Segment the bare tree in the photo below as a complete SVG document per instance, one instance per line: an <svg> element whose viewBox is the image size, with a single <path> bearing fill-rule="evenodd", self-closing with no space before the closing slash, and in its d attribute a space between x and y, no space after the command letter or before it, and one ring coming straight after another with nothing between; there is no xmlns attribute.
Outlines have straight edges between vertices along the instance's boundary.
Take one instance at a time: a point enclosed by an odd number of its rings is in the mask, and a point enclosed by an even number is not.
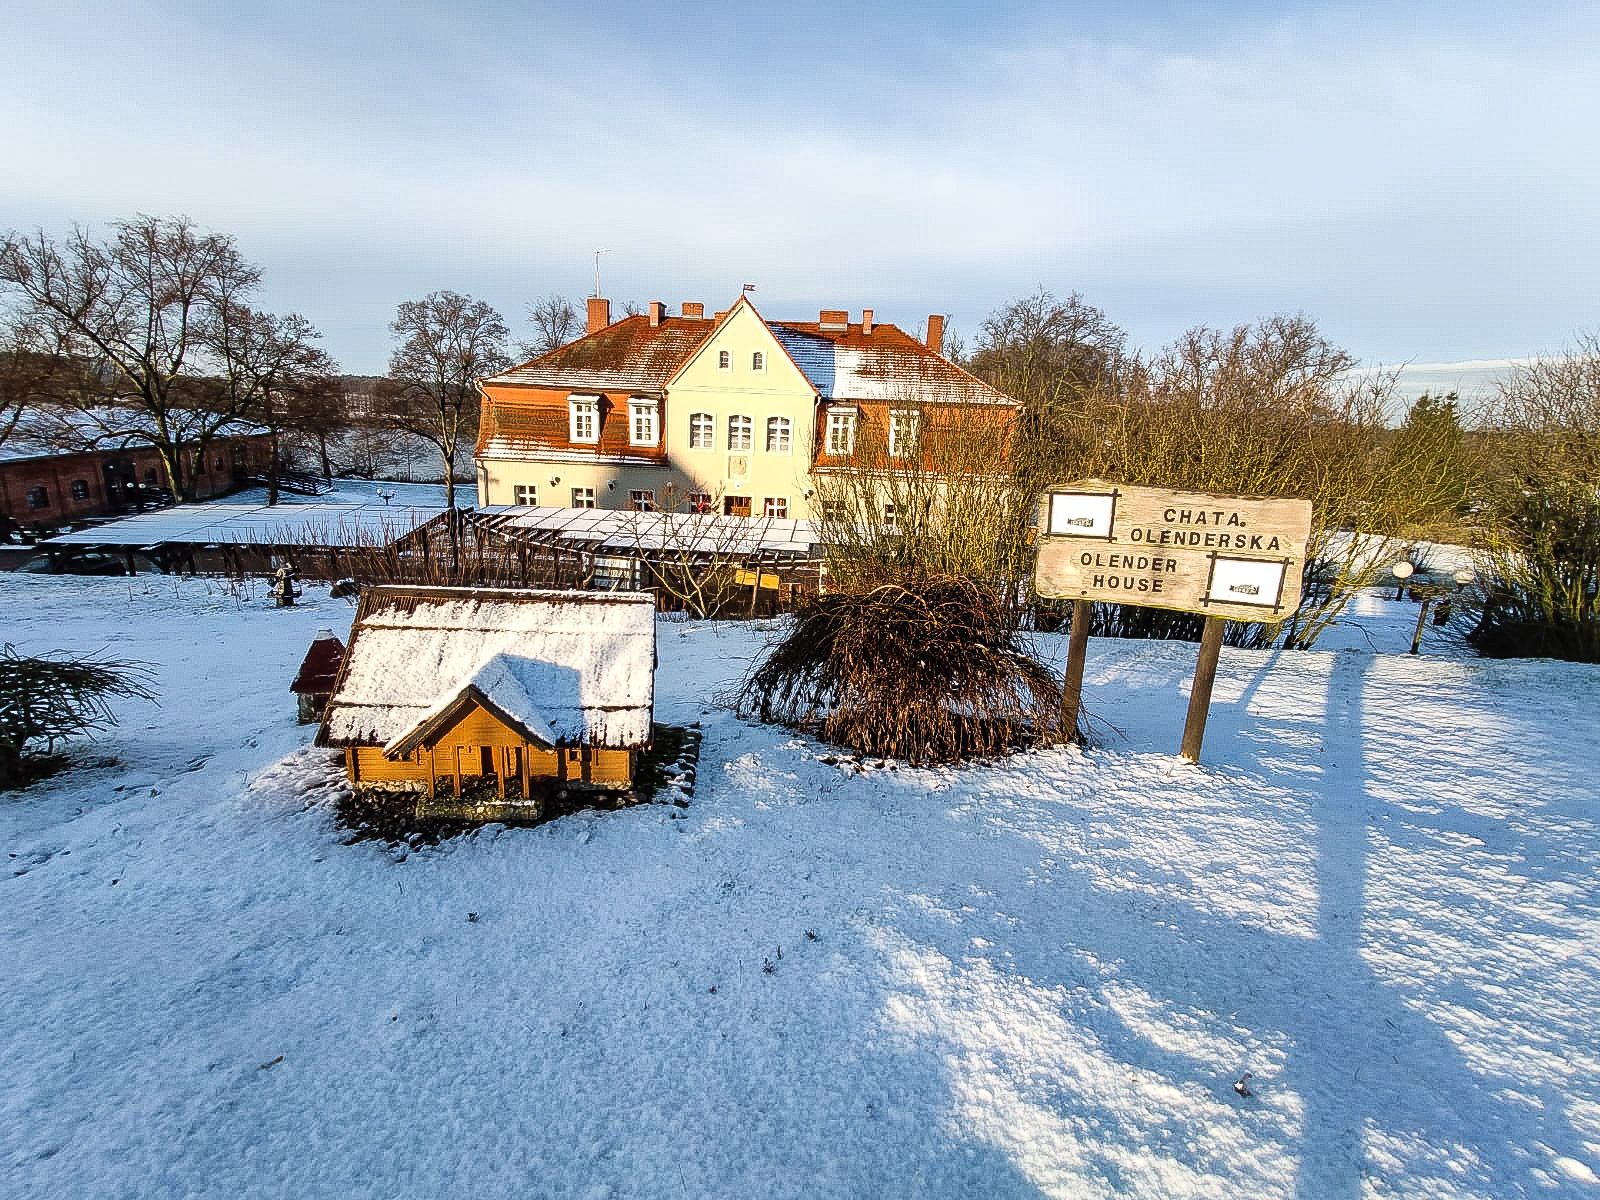
<svg viewBox="0 0 1600 1200"><path fill-rule="evenodd" d="M241 256L232 237L200 231L188 218L141 216L115 223L104 241L78 226L60 243L41 231L31 236L7 233L0 242L0 286L14 293L21 311L60 354L86 366L80 377L93 386L75 390L66 401L76 412L74 425L90 444L147 443L161 455L173 493L182 500L196 497L196 459L230 423L259 416L263 399L259 389L216 385L234 372L229 331L260 282L260 270Z"/></svg>
<svg viewBox="0 0 1600 1200"><path fill-rule="evenodd" d="M297 314L279 316L255 311L236 303L224 304L219 313L217 341L223 356L228 407L251 413L271 434L271 460L268 476L268 505L275 505L278 498L282 434L295 417L299 399L309 394L326 390L337 369L331 357L316 344L321 335L308 320Z"/></svg>
<svg viewBox="0 0 1600 1200"><path fill-rule="evenodd" d="M534 329L534 337L518 345L519 353L527 358L537 358L572 341L579 333L582 327L580 315L575 305L567 297L552 293L528 304L526 314Z"/></svg>
<svg viewBox="0 0 1600 1200"><path fill-rule="evenodd" d="M400 341L390 357L390 374L394 389L391 424L426 440L438 450L443 460L447 508L455 508L455 462L459 446L475 437L479 405L477 380L503 369L510 362L505 351L510 332L500 314L487 303L446 289L402 303L390 328Z"/></svg>
<svg viewBox="0 0 1600 1200"><path fill-rule="evenodd" d="M153 670L148 664L97 657L29 657L18 654L9 643L0 649L0 790L20 788L30 780L26 756L35 743L43 743L47 753L53 752L57 743L116 724L116 715L109 702L114 698L154 699Z"/></svg>
<svg viewBox="0 0 1600 1200"><path fill-rule="evenodd" d="M19 315L13 315L0 326L0 447L5 444L30 410L42 402L46 402L57 394L60 373L57 359L45 346L36 324Z"/></svg>

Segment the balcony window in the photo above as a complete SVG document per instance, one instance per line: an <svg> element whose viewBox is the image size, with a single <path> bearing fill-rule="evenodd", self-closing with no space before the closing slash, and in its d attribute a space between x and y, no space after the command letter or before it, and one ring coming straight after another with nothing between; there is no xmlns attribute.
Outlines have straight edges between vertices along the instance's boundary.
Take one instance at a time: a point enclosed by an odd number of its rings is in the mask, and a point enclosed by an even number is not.
<svg viewBox="0 0 1600 1200"><path fill-rule="evenodd" d="M767 420L766 433L766 450L770 453L787 454L791 452L792 438L792 427L790 419L785 417L772 417Z"/></svg>
<svg viewBox="0 0 1600 1200"><path fill-rule="evenodd" d="M574 396L569 399L569 423L570 440L575 443L596 443L599 439L599 426L598 397L590 396Z"/></svg>
<svg viewBox="0 0 1600 1200"><path fill-rule="evenodd" d="M753 446L753 420L750 416L734 415L728 418L728 450L733 451L750 451Z"/></svg>
<svg viewBox="0 0 1600 1200"><path fill-rule="evenodd" d="M829 413L826 438L826 452L830 455L844 456L853 453L856 431L856 413L852 410L836 410Z"/></svg>

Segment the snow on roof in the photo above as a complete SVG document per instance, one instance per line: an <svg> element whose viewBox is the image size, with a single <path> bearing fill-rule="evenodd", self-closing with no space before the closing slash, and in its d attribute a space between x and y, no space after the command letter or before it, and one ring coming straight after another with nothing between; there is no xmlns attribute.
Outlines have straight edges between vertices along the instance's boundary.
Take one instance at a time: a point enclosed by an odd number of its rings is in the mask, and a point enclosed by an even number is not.
<svg viewBox="0 0 1600 1200"><path fill-rule="evenodd" d="M710 513L639 512L545 506L488 506L475 510L474 519L495 528L520 530L597 551L634 552L642 550L705 555L721 558L815 558L819 553L819 536L813 522L789 518L728 516Z"/></svg>
<svg viewBox="0 0 1600 1200"><path fill-rule="evenodd" d="M534 590L382 586L363 594L339 682L328 707L318 744L407 747L466 697L479 697L542 741L624 748L646 745L651 737L655 651L654 600L648 594Z"/></svg>
<svg viewBox="0 0 1600 1200"><path fill-rule="evenodd" d="M148 546L166 544L294 545L313 541L324 546L360 546L381 538L386 545L446 511L444 506L392 505L373 500L337 503L288 503L277 505L212 503L180 505L135 515L47 539L45 545L116 546Z"/></svg>
<svg viewBox="0 0 1600 1200"><path fill-rule="evenodd" d="M1010 399L893 324L878 323L869 334L860 323L825 328L817 322L763 321L823 399L944 403L1016 404ZM644 315L624 319L543 356L482 381L486 385L519 385L570 390L659 392L708 337L717 323L713 320L669 317L653 328Z"/></svg>
<svg viewBox="0 0 1600 1200"><path fill-rule="evenodd" d="M657 391L713 329L713 320L673 317L653 327L643 315L625 318L538 358L481 381L489 385L517 385L571 389Z"/></svg>
<svg viewBox="0 0 1600 1200"><path fill-rule="evenodd" d="M81 410L40 409L26 412L15 431L0 446L0 461L100 451L110 452L151 447L155 427L149 415L137 409L100 407ZM200 421L216 420L211 414L188 414L176 409L171 430L179 442L192 443ZM266 435L271 432L259 424L242 420L227 420L209 436L213 439Z"/></svg>

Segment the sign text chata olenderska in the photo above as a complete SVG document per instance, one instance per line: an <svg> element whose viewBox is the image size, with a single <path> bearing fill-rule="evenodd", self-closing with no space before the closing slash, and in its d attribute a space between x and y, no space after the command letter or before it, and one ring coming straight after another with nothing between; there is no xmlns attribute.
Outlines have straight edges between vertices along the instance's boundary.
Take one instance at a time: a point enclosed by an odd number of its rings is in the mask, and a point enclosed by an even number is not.
<svg viewBox="0 0 1600 1200"><path fill-rule="evenodd" d="M1035 580L1039 594L1048 598L1107 601L1200 613L1209 616L1270 622L1285 619L1298 605L1312 506L1305 500L1265 499L1122 486L1088 479L1050 489L1042 506Z"/></svg>

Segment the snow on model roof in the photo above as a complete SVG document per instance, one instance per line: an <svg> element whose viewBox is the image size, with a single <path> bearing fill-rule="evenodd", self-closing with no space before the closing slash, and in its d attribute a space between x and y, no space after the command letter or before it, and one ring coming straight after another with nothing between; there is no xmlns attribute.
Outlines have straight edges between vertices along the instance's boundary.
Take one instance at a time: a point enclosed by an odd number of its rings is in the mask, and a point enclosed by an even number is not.
<svg viewBox="0 0 1600 1200"><path fill-rule="evenodd" d="M651 738L655 652L654 599L648 594L533 590L383 586L366 592L358 612L340 681L327 709L319 744L398 746L473 690L543 741L621 748L644 746Z"/></svg>
<svg viewBox="0 0 1600 1200"><path fill-rule="evenodd" d="M103 545L218 544L273 545L298 544L310 541L329 546L356 546L368 543L375 537L391 542L446 511L443 506L397 506L375 501L347 503L287 503L274 506L208 503L180 505L135 515L47 539L45 545Z"/></svg>

